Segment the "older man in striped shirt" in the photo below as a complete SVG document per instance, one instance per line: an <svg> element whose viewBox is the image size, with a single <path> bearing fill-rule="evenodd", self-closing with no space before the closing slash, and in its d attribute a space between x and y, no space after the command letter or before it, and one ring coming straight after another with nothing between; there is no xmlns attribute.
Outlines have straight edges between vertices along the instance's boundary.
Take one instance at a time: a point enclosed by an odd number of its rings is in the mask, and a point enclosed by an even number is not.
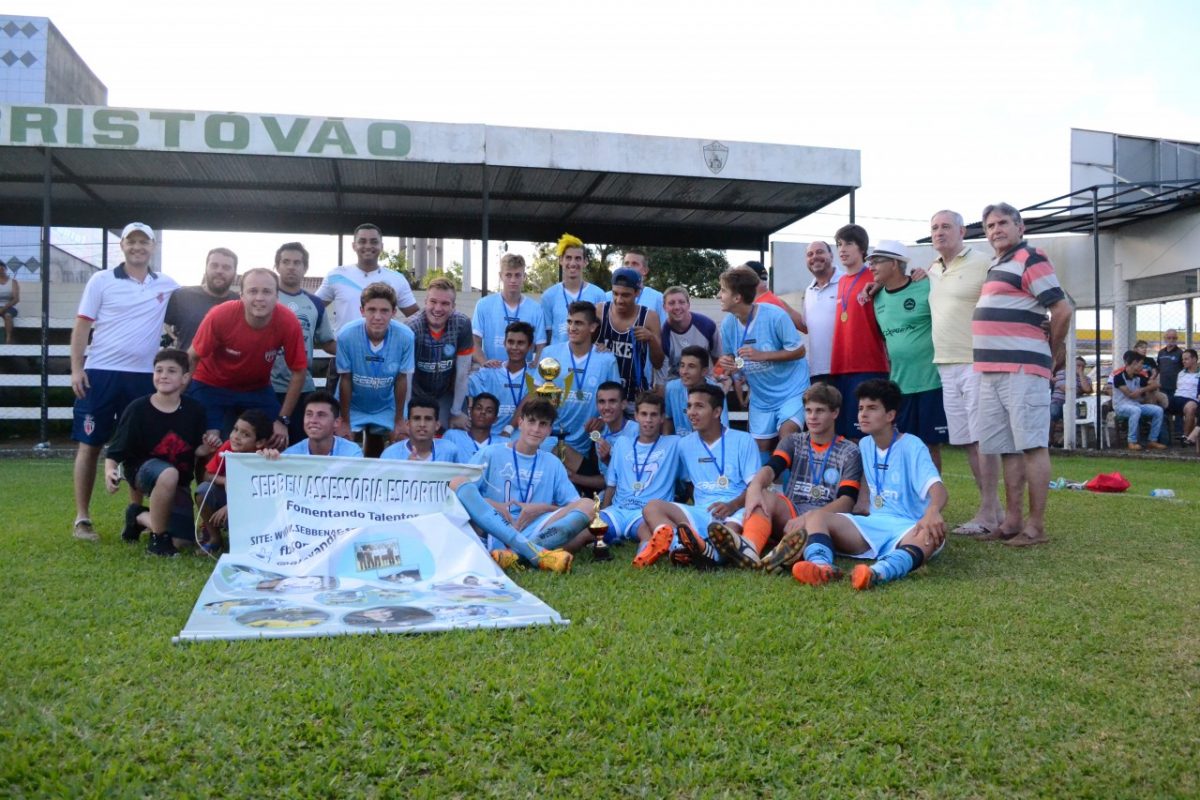
<svg viewBox="0 0 1200 800"><path fill-rule="evenodd" d="M999 539L1011 546L1030 546L1048 542L1044 520L1050 472L1048 443L1051 377L1064 363L1063 345L1073 310L1045 253L1023 240L1025 227L1017 209L1006 203L986 206L982 216L985 233L995 253L973 315L972 330L975 370L981 373L979 393L979 452L1001 454L1006 496L1005 516L1000 529L985 538ZM1028 483L1029 515L1023 518L1023 493ZM1049 311L1049 341L1043 327Z"/></svg>

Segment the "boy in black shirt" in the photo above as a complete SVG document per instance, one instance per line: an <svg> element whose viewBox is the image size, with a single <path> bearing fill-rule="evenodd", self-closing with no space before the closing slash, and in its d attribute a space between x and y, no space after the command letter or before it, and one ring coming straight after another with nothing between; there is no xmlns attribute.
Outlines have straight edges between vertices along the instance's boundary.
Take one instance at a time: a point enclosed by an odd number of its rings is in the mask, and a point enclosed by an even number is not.
<svg viewBox="0 0 1200 800"><path fill-rule="evenodd" d="M189 487L196 456L207 454L218 442L205 441L205 411L198 401L181 396L190 376L187 354L180 350L164 348L154 358L153 381L156 393L135 400L122 413L113 442L108 447L105 463L106 488L109 493L115 493L122 478L127 477L139 498L149 494L149 508L136 502L127 507L122 538L130 542L138 541L142 529L150 530L149 553L161 556L177 555L177 546L188 546L195 541Z"/></svg>

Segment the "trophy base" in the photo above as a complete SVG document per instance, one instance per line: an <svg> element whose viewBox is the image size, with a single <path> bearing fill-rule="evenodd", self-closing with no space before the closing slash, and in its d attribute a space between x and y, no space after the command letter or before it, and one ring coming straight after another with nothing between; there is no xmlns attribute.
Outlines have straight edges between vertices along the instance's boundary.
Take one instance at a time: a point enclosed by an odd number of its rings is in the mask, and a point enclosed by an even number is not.
<svg viewBox="0 0 1200 800"><path fill-rule="evenodd" d="M607 561L613 558L610 548L602 542L598 542L593 546L592 555L594 561Z"/></svg>

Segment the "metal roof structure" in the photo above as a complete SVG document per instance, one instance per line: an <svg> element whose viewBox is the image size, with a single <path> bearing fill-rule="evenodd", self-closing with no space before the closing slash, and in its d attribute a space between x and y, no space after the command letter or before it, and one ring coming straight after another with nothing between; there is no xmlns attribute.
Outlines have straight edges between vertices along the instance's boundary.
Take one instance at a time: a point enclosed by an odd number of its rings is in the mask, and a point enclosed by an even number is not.
<svg viewBox="0 0 1200 800"><path fill-rule="evenodd" d="M43 225L48 208L53 225L118 228L132 218L167 229L347 232L364 220L378 224L387 235L547 241L569 231L590 242L748 249L762 249L769 235L852 192L860 183L859 152L845 149L473 125L192 111L162 111L90 106L0 105L0 224Z"/></svg>

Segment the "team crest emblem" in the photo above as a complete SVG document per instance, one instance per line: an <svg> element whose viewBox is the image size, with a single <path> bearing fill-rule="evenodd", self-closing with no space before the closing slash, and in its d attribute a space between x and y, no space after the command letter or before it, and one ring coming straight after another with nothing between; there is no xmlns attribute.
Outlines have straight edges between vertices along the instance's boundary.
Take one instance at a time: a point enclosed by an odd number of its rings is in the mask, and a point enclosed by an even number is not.
<svg viewBox="0 0 1200 800"><path fill-rule="evenodd" d="M454 343L446 343L443 347L443 355L447 357L454 356L456 347Z"/></svg>
<svg viewBox="0 0 1200 800"><path fill-rule="evenodd" d="M279 351L277 350L272 350L264 353L264 357L267 362L273 364Z"/></svg>
<svg viewBox="0 0 1200 800"><path fill-rule="evenodd" d="M703 156L706 164L711 172L715 175L720 173L726 165L728 158L729 148L716 140L702 146Z"/></svg>
<svg viewBox="0 0 1200 800"><path fill-rule="evenodd" d="M91 436L94 432L95 428L95 422L94 417L90 414L86 414L83 423L83 428L85 435Z"/></svg>

